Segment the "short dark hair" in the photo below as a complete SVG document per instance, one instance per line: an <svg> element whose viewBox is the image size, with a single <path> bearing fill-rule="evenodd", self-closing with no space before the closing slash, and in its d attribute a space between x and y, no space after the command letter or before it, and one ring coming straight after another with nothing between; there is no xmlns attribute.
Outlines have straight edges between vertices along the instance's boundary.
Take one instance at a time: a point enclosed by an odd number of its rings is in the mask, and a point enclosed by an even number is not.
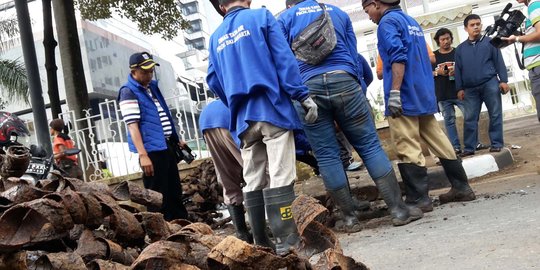
<svg viewBox="0 0 540 270"><path fill-rule="evenodd" d="M223 6L226 6L234 2L239 1L245 1L243 0L219 0L219 4Z"/></svg>
<svg viewBox="0 0 540 270"><path fill-rule="evenodd" d="M467 16L464 21L464 26L466 27L468 26L468 22L471 20L481 20L480 16L476 14L471 14Z"/></svg>
<svg viewBox="0 0 540 270"><path fill-rule="evenodd" d="M49 125L52 129L58 132L62 132L65 126L65 125L63 120L59 118L52 120Z"/></svg>
<svg viewBox="0 0 540 270"><path fill-rule="evenodd" d="M295 5L301 2L306 1L304 0L286 0L286 7Z"/></svg>
<svg viewBox="0 0 540 270"><path fill-rule="evenodd" d="M439 42L439 38L444 35L449 34L452 41L453 41L453 35L451 31L449 29L445 28L440 28L436 33L434 37L434 39L436 42L438 46L440 46Z"/></svg>

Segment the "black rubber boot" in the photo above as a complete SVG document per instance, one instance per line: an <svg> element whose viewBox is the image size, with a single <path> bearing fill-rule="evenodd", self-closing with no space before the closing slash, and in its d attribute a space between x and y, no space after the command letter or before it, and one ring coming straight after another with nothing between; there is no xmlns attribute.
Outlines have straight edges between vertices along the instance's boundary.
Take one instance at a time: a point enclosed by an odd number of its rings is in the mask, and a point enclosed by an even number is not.
<svg viewBox="0 0 540 270"><path fill-rule="evenodd" d="M354 197L352 194L350 186L350 182L346 173L345 173L347 184L347 188L349 189L349 193L350 193L353 200L353 202L354 208L357 213L357 215L361 213L360 212L366 211L370 209L371 205L369 201L360 200Z"/></svg>
<svg viewBox="0 0 540 270"><path fill-rule="evenodd" d="M442 204L450 202L454 202L471 201L476 199L475 193L470 186L468 182L468 178L462 165L461 159L454 160L450 160L439 158L444 169L446 175L450 182L452 187L448 193L440 195L439 199Z"/></svg>
<svg viewBox="0 0 540 270"><path fill-rule="evenodd" d="M420 209L413 206L407 206L403 200L401 195L401 191L398 183L396 175L393 169L387 175L374 181L379 191L388 207L392 217L392 222L394 226L401 226L423 217L423 213Z"/></svg>
<svg viewBox="0 0 540 270"><path fill-rule="evenodd" d="M248 229L246 224L244 210L244 206L242 205L227 205L228 210L232 220L233 225L234 225L237 238L238 238L251 244L253 243L253 238Z"/></svg>
<svg viewBox="0 0 540 270"><path fill-rule="evenodd" d="M300 238L297 229L292 213L291 205L295 198L293 185L292 185L275 188L265 189L263 191L266 210L269 221L269 225L272 231L276 245L276 253L279 255L285 255L292 249L297 248L300 242Z"/></svg>
<svg viewBox="0 0 540 270"><path fill-rule="evenodd" d="M269 238L266 232L266 221L265 208L263 194L263 190L256 190L258 191L244 192L244 204L246 208L248 214L248 218L252 231L254 241L255 245L269 247L275 250L275 246Z"/></svg>
<svg viewBox="0 0 540 270"><path fill-rule="evenodd" d="M399 163L398 166L405 187L406 197L405 203L408 205L415 206L419 208L424 212L429 212L433 211L433 207L431 198L429 196L429 192L427 168L419 166L415 164L409 163Z"/></svg>
<svg viewBox="0 0 540 270"><path fill-rule="evenodd" d="M337 230L349 233L361 231L362 227L355 213L355 206L351 195L347 186L346 186L338 190L329 190L328 192L331 196L334 202L342 212L342 220L337 222L335 227Z"/></svg>

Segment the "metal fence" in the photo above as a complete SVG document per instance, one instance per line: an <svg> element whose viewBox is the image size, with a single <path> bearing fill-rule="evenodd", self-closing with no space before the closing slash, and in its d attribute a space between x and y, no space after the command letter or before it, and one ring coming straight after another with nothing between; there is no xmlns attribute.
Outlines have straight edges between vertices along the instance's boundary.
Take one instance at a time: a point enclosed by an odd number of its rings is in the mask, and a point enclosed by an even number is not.
<svg viewBox="0 0 540 270"><path fill-rule="evenodd" d="M122 121L119 105L116 100L106 100L98 105L99 109L96 113L90 109L86 110L83 118L77 119L73 110L60 115L68 127L70 137L75 141L77 147L83 149L79 156L80 164L85 172L85 181L93 181L114 176L122 176L142 171L140 170L138 155L129 151L127 141L127 125ZM198 127L198 117L209 99L207 90L194 83L186 82L183 90L175 90L172 96L165 99L172 114L174 123L181 139L187 142L196 153L198 158L208 157L208 153L200 131Z"/></svg>

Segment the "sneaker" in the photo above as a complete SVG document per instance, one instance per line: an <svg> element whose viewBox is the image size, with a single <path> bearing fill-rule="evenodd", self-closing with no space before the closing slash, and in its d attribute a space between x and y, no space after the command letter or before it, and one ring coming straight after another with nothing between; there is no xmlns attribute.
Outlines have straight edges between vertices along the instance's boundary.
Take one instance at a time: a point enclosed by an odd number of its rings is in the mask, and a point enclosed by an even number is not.
<svg viewBox="0 0 540 270"><path fill-rule="evenodd" d="M355 171L360 170L363 166L364 165L360 162L353 162L348 166L346 167L346 171Z"/></svg>
<svg viewBox="0 0 540 270"><path fill-rule="evenodd" d="M490 148L489 146L481 143L478 143L476 147L476 150L482 150Z"/></svg>
<svg viewBox="0 0 540 270"><path fill-rule="evenodd" d="M491 147L489 151L490 152L499 152L503 149L500 147Z"/></svg>
<svg viewBox="0 0 540 270"><path fill-rule="evenodd" d="M465 151L460 154L459 155L460 157L464 157L471 156L475 154L474 152Z"/></svg>
<svg viewBox="0 0 540 270"><path fill-rule="evenodd" d="M458 148L454 148L454 151L456 155L458 155L462 153L462 150Z"/></svg>

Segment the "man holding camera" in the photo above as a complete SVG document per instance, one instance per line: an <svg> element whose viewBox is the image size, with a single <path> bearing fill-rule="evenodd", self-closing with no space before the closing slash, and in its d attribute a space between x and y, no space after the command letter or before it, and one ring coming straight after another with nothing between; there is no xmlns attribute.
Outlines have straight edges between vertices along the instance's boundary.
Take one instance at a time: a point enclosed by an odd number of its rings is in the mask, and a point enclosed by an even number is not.
<svg viewBox="0 0 540 270"><path fill-rule="evenodd" d="M176 144L181 144L169 109L158 86L157 81L152 80L155 66L159 66L148 52L134 53L130 58L129 63L131 71L126 84L120 89L118 99L123 119L128 127L128 142L130 151L139 154L140 164L143 171L143 181L145 188L160 192L163 196L161 211L167 221L178 219L188 219L188 213L182 201L182 191L177 164Z"/></svg>
<svg viewBox="0 0 540 270"><path fill-rule="evenodd" d="M456 48L455 58L455 75L456 89L458 89L458 98L464 101L466 111L464 129L464 149L461 157L474 155L478 141L478 123L482 105L484 102L487 108L490 120L489 129L489 136L491 141L490 152L500 152L504 146L503 133L503 125L502 102L501 93L506 94L510 89L507 83L508 79L506 67L503 57L500 50L490 44L490 37L481 38L482 23L479 16L475 14L471 14L466 17L464 21L465 30L468 32L469 37Z"/></svg>
<svg viewBox="0 0 540 270"><path fill-rule="evenodd" d="M512 43L516 42L524 44L524 64L528 71L532 87L532 94L535 100L538 120L540 121L540 24L538 23L540 20L540 0L515 0L519 3L527 5L529 17L526 21L526 34L522 36L518 36L512 35L507 38L501 38Z"/></svg>

